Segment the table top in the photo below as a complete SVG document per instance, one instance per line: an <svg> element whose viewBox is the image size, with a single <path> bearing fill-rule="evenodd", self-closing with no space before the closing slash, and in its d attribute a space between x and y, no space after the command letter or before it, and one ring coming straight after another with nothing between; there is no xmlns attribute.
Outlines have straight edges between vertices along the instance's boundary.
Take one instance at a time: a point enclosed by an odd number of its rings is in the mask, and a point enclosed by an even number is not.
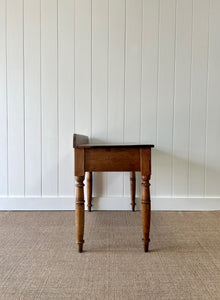
<svg viewBox="0 0 220 300"><path fill-rule="evenodd" d="M139 144L131 143L129 144L81 144L76 146L76 148L116 148L114 147L121 148L152 148L155 146L151 144Z"/></svg>
<svg viewBox="0 0 220 300"><path fill-rule="evenodd" d="M89 143L89 139L88 136L76 134L74 134L73 137L73 148L95 148L152 148L155 146L151 144L140 144L134 143L112 144L106 143L102 144L94 143Z"/></svg>

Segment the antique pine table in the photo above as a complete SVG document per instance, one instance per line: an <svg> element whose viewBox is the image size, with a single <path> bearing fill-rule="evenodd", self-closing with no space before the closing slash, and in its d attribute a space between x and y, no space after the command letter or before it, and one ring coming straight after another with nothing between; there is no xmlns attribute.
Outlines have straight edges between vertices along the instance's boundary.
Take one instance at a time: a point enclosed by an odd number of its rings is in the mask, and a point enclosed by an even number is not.
<svg viewBox="0 0 220 300"><path fill-rule="evenodd" d="M85 172L87 172L87 187L88 209L91 212L92 200L92 172L102 172L119 171L123 172L130 171L131 202L132 208L133 211L135 207L135 171L140 171L142 180L142 199L141 203L142 221L143 237L144 251L148 252L150 224L151 209L150 192L151 160L151 149L154 145L142 144L89 144L89 140L87 136L74 134L73 139L73 145L75 152L75 169L76 191L75 219L76 225L76 232L78 248L79 253L83 251L84 219L84 184Z"/></svg>

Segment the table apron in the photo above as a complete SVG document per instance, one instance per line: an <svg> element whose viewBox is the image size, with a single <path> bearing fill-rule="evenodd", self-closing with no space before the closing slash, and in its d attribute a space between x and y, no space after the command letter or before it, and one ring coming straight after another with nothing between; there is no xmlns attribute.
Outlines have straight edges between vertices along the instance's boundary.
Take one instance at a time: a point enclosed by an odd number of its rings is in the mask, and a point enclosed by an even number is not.
<svg viewBox="0 0 220 300"><path fill-rule="evenodd" d="M140 148L130 148L126 149L122 148L107 148L95 149L91 148L89 149L85 149L84 156L84 171L96 171L100 172L119 171L123 172L124 171L140 171Z"/></svg>

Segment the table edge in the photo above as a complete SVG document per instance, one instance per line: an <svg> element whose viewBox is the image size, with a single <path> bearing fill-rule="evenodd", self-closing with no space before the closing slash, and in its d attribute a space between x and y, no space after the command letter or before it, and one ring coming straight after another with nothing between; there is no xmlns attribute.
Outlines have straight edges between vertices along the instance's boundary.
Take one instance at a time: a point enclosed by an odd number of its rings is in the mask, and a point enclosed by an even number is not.
<svg viewBox="0 0 220 300"><path fill-rule="evenodd" d="M152 144L82 144L75 147L80 149L84 148L154 148L154 145Z"/></svg>

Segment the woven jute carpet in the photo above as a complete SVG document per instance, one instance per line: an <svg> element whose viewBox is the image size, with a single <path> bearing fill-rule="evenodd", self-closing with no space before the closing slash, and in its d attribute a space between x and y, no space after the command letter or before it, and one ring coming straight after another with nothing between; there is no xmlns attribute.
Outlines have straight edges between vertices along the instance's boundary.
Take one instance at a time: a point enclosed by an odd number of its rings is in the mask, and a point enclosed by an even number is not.
<svg viewBox="0 0 220 300"><path fill-rule="evenodd" d="M0 299L101 299L139 299L220 299L220 211L216 212L152 212L150 252L144 254L141 239L141 217L140 212L96 212L86 213L86 223L84 253L80 254L76 251L74 217L74 212L42 212L0 212Z"/></svg>

